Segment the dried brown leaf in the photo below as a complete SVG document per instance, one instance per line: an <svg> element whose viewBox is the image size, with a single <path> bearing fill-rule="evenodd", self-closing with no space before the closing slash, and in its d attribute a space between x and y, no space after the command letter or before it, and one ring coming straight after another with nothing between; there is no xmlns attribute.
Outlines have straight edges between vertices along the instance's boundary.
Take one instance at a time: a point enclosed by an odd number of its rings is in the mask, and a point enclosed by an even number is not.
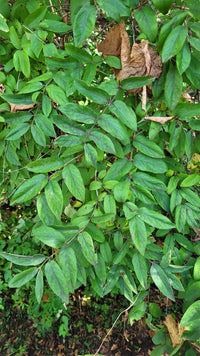
<svg viewBox="0 0 200 356"><path fill-rule="evenodd" d="M5 89L2 83L0 83L0 92L4 93L5 91Z"/></svg>
<svg viewBox="0 0 200 356"><path fill-rule="evenodd" d="M112 55L120 58L121 48L121 42L120 25L115 25L112 29L111 27L105 38L101 43L97 45L98 51L102 53L104 57Z"/></svg>
<svg viewBox="0 0 200 356"><path fill-rule="evenodd" d="M32 109L35 105L34 103L32 104L27 105L21 104L16 104L8 103L10 104L11 112L23 111L24 110Z"/></svg>
<svg viewBox="0 0 200 356"><path fill-rule="evenodd" d="M181 344L184 341L181 338L181 336L185 328L180 328L177 324L171 314L167 315L165 320L164 323L165 324L167 328L172 342L172 346L175 347Z"/></svg>
<svg viewBox="0 0 200 356"><path fill-rule="evenodd" d="M148 120L156 122L161 124L165 124L165 123L173 118L173 116L165 117L161 117L148 116L144 117L144 120Z"/></svg>

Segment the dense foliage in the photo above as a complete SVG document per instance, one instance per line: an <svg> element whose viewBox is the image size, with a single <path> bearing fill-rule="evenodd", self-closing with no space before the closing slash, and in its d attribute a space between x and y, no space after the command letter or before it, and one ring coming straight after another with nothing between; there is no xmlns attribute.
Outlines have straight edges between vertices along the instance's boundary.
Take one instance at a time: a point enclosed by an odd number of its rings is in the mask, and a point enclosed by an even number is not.
<svg viewBox="0 0 200 356"><path fill-rule="evenodd" d="M150 1L128 0L73 0L69 1L53 0L18 0L14 1L0 0L0 62L1 66L0 77L0 156L1 204L18 205L22 203L28 206L35 203L37 209L31 234L34 245L38 246L36 254L34 249L21 254L11 253L4 248L0 255L17 266L17 272L9 281L10 288L18 288L35 279L35 295L39 304L42 298L44 283L67 305L71 294L81 286L89 286L92 294L103 298L108 293L124 295L130 303L130 323L146 315L148 325L154 329L147 299L149 288L158 288L162 294L173 301L183 298L183 308L180 326L182 330L172 345L161 344L151 355L160 355L166 350L174 356L188 339L197 346L200 339L199 317L200 297L200 247L199 241L200 223L199 171L200 167L200 105L199 101L200 73L200 0L154 0ZM121 33L121 47L119 54L98 52L97 48L110 28L118 28L115 23L126 26L126 32ZM131 68L131 56L124 46L123 39L128 34L130 42L147 44L143 52L143 63L137 58L139 69L136 75L124 73ZM161 56L162 68L152 77L155 51ZM187 355L196 355L195 351L189 348ZM170 332L170 322L165 322Z"/></svg>

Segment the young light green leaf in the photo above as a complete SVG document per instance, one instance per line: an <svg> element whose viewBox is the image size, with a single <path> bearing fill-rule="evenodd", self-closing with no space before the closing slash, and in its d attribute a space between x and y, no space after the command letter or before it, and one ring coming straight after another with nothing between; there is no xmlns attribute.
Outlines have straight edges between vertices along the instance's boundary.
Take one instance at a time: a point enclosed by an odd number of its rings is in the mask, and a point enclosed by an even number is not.
<svg viewBox="0 0 200 356"><path fill-rule="evenodd" d="M119 118L123 124L127 126L129 128L134 130L135 132L137 129L137 119L135 113L132 109L132 108L126 105L127 104L123 102L125 101L117 100L113 102L113 104L109 106L109 110Z"/></svg>
<svg viewBox="0 0 200 356"><path fill-rule="evenodd" d="M63 206L63 196L62 191L58 182L54 180L50 180L46 187L45 188L45 194L48 205L53 214L55 215L58 220L60 220L62 212Z"/></svg>
<svg viewBox="0 0 200 356"><path fill-rule="evenodd" d="M162 52L162 61L165 62L172 57L178 53L182 48L184 44L186 37L188 33L188 29L186 27L179 25L180 26L176 26L171 32L167 38L164 44Z"/></svg>
<svg viewBox="0 0 200 356"><path fill-rule="evenodd" d="M165 173L168 169L168 168L165 162L160 159L156 158L149 157L143 154L139 153L137 154L136 154L133 161L135 166L136 167L141 170L144 171L161 174L161 173Z"/></svg>
<svg viewBox="0 0 200 356"><path fill-rule="evenodd" d="M95 266L97 263L97 254L95 253L94 246L92 238L89 233L88 234L85 230L84 232L80 233L78 237L78 240L80 244L83 254L87 260L89 262L93 265Z"/></svg>
<svg viewBox="0 0 200 356"><path fill-rule="evenodd" d="M9 285L10 288L18 288L22 286L28 282L35 276L37 272L37 268L33 267L17 274L10 280L8 285Z"/></svg>
<svg viewBox="0 0 200 356"><path fill-rule="evenodd" d="M59 231L55 229L48 226L41 226L39 227L34 229L33 233L35 237L48 246L55 248L61 248L64 244L66 241L65 236Z"/></svg>
<svg viewBox="0 0 200 356"><path fill-rule="evenodd" d="M183 82L182 77L179 72L175 66L171 64L168 72L166 76L165 87L165 97L167 104L168 108L172 109L173 110L178 103L180 99L182 92Z"/></svg>
<svg viewBox="0 0 200 356"><path fill-rule="evenodd" d="M158 30L157 19L155 14L151 7L148 5L144 5L146 6L142 6L141 9L135 11L135 18L138 24L141 31L146 35L150 42L155 42L157 35Z"/></svg>
<svg viewBox="0 0 200 356"><path fill-rule="evenodd" d="M141 254L142 255L144 255L147 244L147 233L145 224L140 218L138 213L138 216L136 216L129 221L129 228L132 240L136 248Z"/></svg>
<svg viewBox="0 0 200 356"><path fill-rule="evenodd" d="M13 25L12 27L11 25L9 33L10 39L11 42L16 49L20 49L21 43L21 42Z"/></svg>
<svg viewBox="0 0 200 356"><path fill-rule="evenodd" d="M0 16L0 31L7 32L9 32L9 28L6 22L6 20L2 15L1 13Z"/></svg>
<svg viewBox="0 0 200 356"><path fill-rule="evenodd" d="M73 24L73 28L74 40L76 46L80 45L83 41L85 41L87 37L89 37L94 28L95 23L96 19L96 7L92 5L88 2L85 2L81 7L77 13L74 18Z"/></svg>
<svg viewBox="0 0 200 356"><path fill-rule="evenodd" d="M0 252L0 256L4 258L9 261L10 261L15 264L25 266L34 266L38 265L44 261L46 257L43 255L37 255L29 256L13 254L4 252Z"/></svg>
<svg viewBox="0 0 200 356"><path fill-rule="evenodd" d="M63 302L68 303L69 299L69 294L68 290L67 281L61 269L58 264L54 261L49 261L45 266L45 275L47 279L49 285L55 294L61 298Z"/></svg>
<svg viewBox="0 0 200 356"><path fill-rule="evenodd" d="M48 180L46 176L42 174L40 174L34 176L23 183L22 184L15 192L12 197L11 201L11 205L16 203L25 202L31 199L43 189L46 184L47 184Z"/></svg>
<svg viewBox="0 0 200 356"><path fill-rule="evenodd" d="M139 321L137 320L141 320L145 313L147 308L147 303L143 302L141 302L141 303L137 305L132 308L129 314L129 317L130 325L133 325L134 324L134 320Z"/></svg>
<svg viewBox="0 0 200 356"><path fill-rule="evenodd" d="M153 281L158 288L161 292L163 294L173 301L175 300L174 297L173 291L168 277L164 270L157 264L155 263L151 265L150 272Z"/></svg>
<svg viewBox="0 0 200 356"><path fill-rule="evenodd" d="M42 98L42 108L43 114L46 116L44 117L48 117L51 112L52 108L51 102L47 95L43 95Z"/></svg>
<svg viewBox="0 0 200 356"><path fill-rule="evenodd" d="M187 177L181 182L180 186L185 188L188 187L198 184L200 181L200 177L198 173L193 173L195 174L192 174Z"/></svg>
<svg viewBox="0 0 200 356"><path fill-rule="evenodd" d="M39 269L39 271L36 277L35 292L35 294L38 304L40 304L43 294L44 281L43 280L43 274L42 269Z"/></svg>
<svg viewBox="0 0 200 356"><path fill-rule="evenodd" d="M77 199L81 201L84 201L85 199L85 188L84 184L83 179L78 168L74 165L72 164L68 164L70 165L65 166L62 172L62 175L65 183L71 194Z"/></svg>
<svg viewBox="0 0 200 356"><path fill-rule="evenodd" d="M57 170L61 168L64 164L63 160L58 157L49 157L41 159L31 162L26 166L29 171L36 173L46 173L48 172Z"/></svg>

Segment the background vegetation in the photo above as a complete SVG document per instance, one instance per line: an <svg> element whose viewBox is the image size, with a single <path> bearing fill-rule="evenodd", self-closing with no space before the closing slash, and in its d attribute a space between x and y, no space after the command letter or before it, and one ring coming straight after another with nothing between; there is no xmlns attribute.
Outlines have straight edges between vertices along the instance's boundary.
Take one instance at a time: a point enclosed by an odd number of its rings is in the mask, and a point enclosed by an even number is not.
<svg viewBox="0 0 200 356"><path fill-rule="evenodd" d="M68 332L69 298L78 288L86 288L88 293L99 299L109 294L113 296L123 295L128 304L130 325L144 317L148 326L156 332L155 342L157 346L150 355L161 355L166 352L173 356L186 349L185 355L196 355L200 346L199 312L200 304L200 268L199 219L200 120L199 88L200 84L200 0L155 0L149 1L123 0L51 0L12 1L0 0L0 113L0 196L2 209L21 209L21 215L16 226L9 227L7 219L1 220L1 293L2 299L8 288L18 288L14 294L16 304L20 305L19 288L30 291L33 318L37 318L37 306L51 290L55 294L50 304L60 321L59 332L65 338ZM164 315L157 305L149 301L150 291L156 288L174 307L174 313ZM40 309L43 318L42 325L48 328L45 311ZM180 303L181 307L177 313L175 306ZM170 336L166 339L166 330Z"/></svg>

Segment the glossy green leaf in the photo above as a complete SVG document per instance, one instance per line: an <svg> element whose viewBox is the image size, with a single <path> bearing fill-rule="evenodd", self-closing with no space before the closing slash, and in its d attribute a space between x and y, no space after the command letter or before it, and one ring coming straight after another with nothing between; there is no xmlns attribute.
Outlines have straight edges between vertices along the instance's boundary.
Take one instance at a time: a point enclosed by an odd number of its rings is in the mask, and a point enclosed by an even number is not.
<svg viewBox="0 0 200 356"><path fill-rule="evenodd" d="M98 157L96 149L90 144L89 143L84 145L85 158L87 162L91 165L96 168L97 164L97 155Z"/></svg>
<svg viewBox="0 0 200 356"><path fill-rule="evenodd" d="M8 285L9 285L10 288L18 288L22 286L28 282L35 276L37 272L37 268L33 267L17 274L10 280Z"/></svg>
<svg viewBox="0 0 200 356"><path fill-rule="evenodd" d="M198 173L193 173L195 174L192 174L187 177L181 182L180 186L186 188L184 187L188 187L198 184L200 181L200 177Z"/></svg>
<svg viewBox="0 0 200 356"><path fill-rule="evenodd" d="M28 123L20 123L20 124L16 126L8 132L7 136L6 137L7 140L16 140L22 136L29 130L30 126Z"/></svg>
<svg viewBox="0 0 200 356"><path fill-rule="evenodd" d="M176 26L171 32L167 38L164 44L162 52L162 61L165 62L172 57L178 53L182 48L184 44L186 37L188 33L188 29L186 27L179 25L180 26Z"/></svg>
<svg viewBox="0 0 200 356"><path fill-rule="evenodd" d="M41 129L41 128L35 125L32 125L31 128L31 133L35 142L39 145L45 147L46 145L46 140L44 132Z"/></svg>
<svg viewBox="0 0 200 356"><path fill-rule="evenodd" d="M180 191L181 194L183 198L191 204L196 207L200 207L200 198L197 192L195 192L191 189L186 188L182 188Z"/></svg>
<svg viewBox="0 0 200 356"><path fill-rule="evenodd" d="M9 261L10 261L15 264L25 266L35 266L43 262L44 261L46 257L43 255L38 255L28 256L13 254L4 252L0 252L0 256L4 258Z"/></svg>
<svg viewBox="0 0 200 356"><path fill-rule="evenodd" d="M77 199L81 201L84 201L85 199L85 188L84 184L83 179L78 168L74 165L72 164L68 164L70 165L65 166L62 173L63 178L66 185L72 195Z"/></svg>
<svg viewBox="0 0 200 356"><path fill-rule="evenodd" d="M147 261L145 257L139 252L137 251L135 251L132 258L132 262L136 276L142 286L142 287L146 289L147 285L148 269Z"/></svg>
<svg viewBox="0 0 200 356"><path fill-rule="evenodd" d="M98 125L104 130L109 133L114 137L123 142L125 143L123 144L128 144L130 141L130 139L126 128L123 123L122 123L117 119L107 114L103 114L98 120Z"/></svg>
<svg viewBox="0 0 200 356"><path fill-rule="evenodd" d="M27 169L32 172L37 173L44 173L57 170L61 168L64 164L63 160L58 157L46 157L48 158L44 158L31 162L27 165Z"/></svg>
<svg viewBox="0 0 200 356"><path fill-rule="evenodd" d="M171 64L168 72L166 76L165 87L165 97L168 108L173 109L175 108L179 101L182 93L183 82L182 77L176 67L172 65Z"/></svg>
<svg viewBox="0 0 200 356"><path fill-rule="evenodd" d="M174 224L164 215L158 212L143 207L138 210L138 217L146 223L156 228L163 229L170 229L174 228Z"/></svg>
<svg viewBox="0 0 200 356"><path fill-rule="evenodd" d="M43 294L44 285L43 274L42 269L39 269L39 271L36 277L35 292L35 294L38 304L40 304Z"/></svg>
<svg viewBox="0 0 200 356"><path fill-rule="evenodd" d="M73 25L73 29L74 41L76 46L80 45L83 41L85 41L87 37L89 37L94 28L95 23L96 19L96 7L87 2L85 3L84 3L76 14L74 18Z"/></svg>
<svg viewBox="0 0 200 356"><path fill-rule="evenodd" d="M20 68L25 77L28 78L30 77L30 70L31 72L30 66L30 62L29 57L25 51L20 51L19 56L19 58Z"/></svg>
<svg viewBox="0 0 200 356"><path fill-rule="evenodd" d="M130 15L130 9L127 7L125 5L122 0L108 0L106 1L102 0L98 0L97 2L100 7L101 8L112 18L117 21L120 22L121 17L129 17Z"/></svg>
<svg viewBox="0 0 200 356"><path fill-rule="evenodd" d="M37 83L26 84L19 92L20 94L24 93L23 94L31 93L37 91L38 91L43 88L43 84L41 82L37 82Z"/></svg>
<svg viewBox="0 0 200 356"><path fill-rule="evenodd" d="M135 113L132 109L132 108L126 105L127 104L120 100L115 100L113 104L109 106L109 110L119 118L121 122L129 128L134 130L135 132L137 129L137 121Z"/></svg>
<svg viewBox="0 0 200 356"><path fill-rule="evenodd" d="M41 174L37 175L36 175L26 181L16 190L11 199L11 205L16 203L25 202L31 199L37 194L44 188L48 181L47 177L45 175Z"/></svg>
<svg viewBox="0 0 200 356"><path fill-rule="evenodd" d="M85 82L81 80L77 80L76 83L77 90L83 95L96 103L100 104L105 105L107 104L109 100L109 96L104 90L100 89L97 87L88 86Z"/></svg>
<svg viewBox="0 0 200 356"><path fill-rule="evenodd" d="M105 61L109 66L117 69L121 69L121 62L119 58L114 56L107 56L105 59Z"/></svg>
<svg viewBox="0 0 200 356"><path fill-rule="evenodd" d="M157 9L164 14L166 14L170 8L172 3L173 3L173 0L152 0L153 3L156 8Z"/></svg>
<svg viewBox="0 0 200 356"><path fill-rule="evenodd" d="M200 309L200 302L199 300L190 305L189 307L184 314L182 318L180 323L180 327L189 327L191 324L193 322L200 319L199 317Z"/></svg>
<svg viewBox="0 0 200 356"><path fill-rule="evenodd" d="M40 28L41 28L48 31L55 33L62 33L66 34L70 29L71 31L71 26L68 25L63 22L57 21L55 20L45 19L41 22L40 23Z"/></svg>
<svg viewBox="0 0 200 356"><path fill-rule="evenodd" d="M173 291L166 273L165 272L158 264L155 263L151 265L150 272L153 281L163 295L167 296L170 299L174 301L175 300L174 297Z"/></svg>
<svg viewBox="0 0 200 356"><path fill-rule="evenodd" d="M165 173L168 169L168 168L165 162L160 159L157 158L153 158L140 153L136 154L133 161L135 166L136 167L141 170L144 171L155 173L160 173L158 174Z"/></svg>
<svg viewBox="0 0 200 356"><path fill-rule="evenodd" d="M89 233L88 234L85 230L84 232L80 233L78 237L78 240L80 244L82 251L85 257L91 264L95 266L97 263L97 254L95 253L94 246L92 238Z"/></svg>
<svg viewBox="0 0 200 356"><path fill-rule="evenodd" d="M46 90L50 98L56 103L60 105L62 105L66 104L67 100L67 99L66 95L63 89L58 86L54 84L49 84L51 85L47 86Z"/></svg>
<svg viewBox="0 0 200 356"><path fill-rule="evenodd" d="M121 87L125 90L129 90L137 88L140 88L144 86L149 85L154 81L154 78L150 77L151 76L147 76L145 77L132 77L125 79L121 81Z"/></svg>
<svg viewBox="0 0 200 356"><path fill-rule="evenodd" d="M140 219L140 215L138 215L131 219L129 223L129 228L132 240L136 248L141 254L142 255L144 255L147 244L147 233L145 223Z"/></svg>
<svg viewBox="0 0 200 356"><path fill-rule="evenodd" d="M36 238L38 239L46 245L55 248L61 248L64 244L66 241L65 236L59 231L51 227L47 226L40 226L42 227L35 228L33 232L35 237Z"/></svg>
<svg viewBox="0 0 200 356"><path fill-rule="evenodd" d="M45 266L45 275L47 279L48 284L55 294L61 298L63 302L68 303L69 299L69 295L68 290L67 281L61 269L58 264L54 261L49 261Z"/></svg>
<svg viewBox="0 0 200 356"><path fill-rule="evenodd" d="M113 154L117 153L116 152L115 147L112 141L109 137L102 133L96 130L92 130L89 137L94 141L98 148L102 150L103 151Z"/></svg>
<svg viewBox="0 0 200 356"><path fill-rule="evenodd" d="M47 185L46 184L45 190L45 194L48 205L53 214L55 215L58 220L60 220L63 208L63 195L60 186L57 181L52 180L51 179Z"/></svg>
<svg viewBox="0 0 200 356"><path fill-rule="evenodd" d="M146 155L155 158L161 158L165 157L165 156L162 149L154 142L146 137L142 135L138 135L133 142L134 147L136 148L141 152Z"/></svg>
<svg viewBox="0 0 200 356"><path fill-rule="evenodd" d="M158 31L157 19L155 14L151 7L149 5L145 5L141 7L141 9L135 11L135 18L138 24L140 29L147 37L150 42L154 42L156 39Z"/></svg>
<svg viewBox="0 0 200 356"><path fill-rule="evenodd" d="M190 48L187 42L185 42L182 48L178 53L176 56L176 60L177 68L180 74L183 74L189 66L191 61L191 53Z"/></svg>
<svg viewBox="0 0 200 356"><path fill-rule="evenodd" d="M96 112L86 106L83 106L71 103L67 103L59 108L60 111L67 116L72 120L79 122L81 122L87 124L92 124L96 121L98 116Z"/></svg>

